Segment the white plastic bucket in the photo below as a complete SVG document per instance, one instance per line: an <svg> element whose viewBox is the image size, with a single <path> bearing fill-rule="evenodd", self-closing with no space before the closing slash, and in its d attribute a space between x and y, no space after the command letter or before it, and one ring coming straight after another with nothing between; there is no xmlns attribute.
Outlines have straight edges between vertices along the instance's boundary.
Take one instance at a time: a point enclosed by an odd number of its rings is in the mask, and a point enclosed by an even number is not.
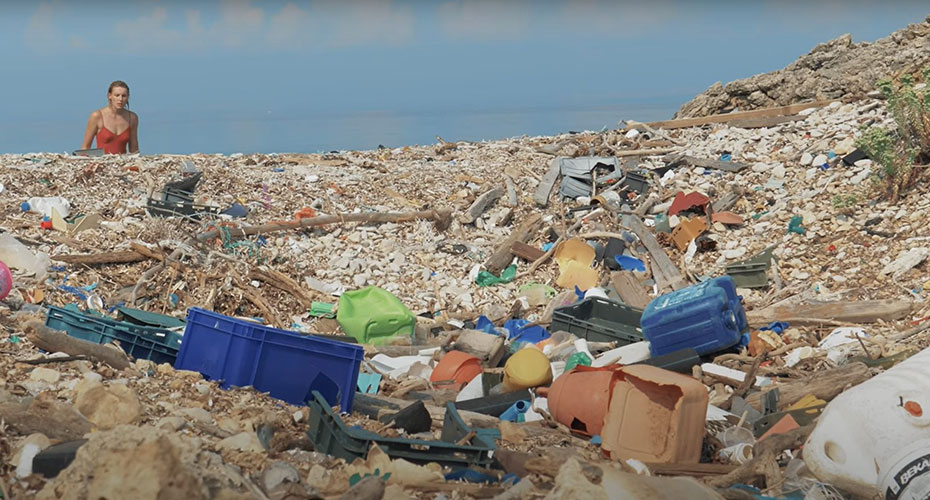
<svg viewBox="0 0 930 500"><path fill-rule="evenodd" d="M920 441L930 440L930 392L926 389L930 383L930 349L925 349L891 369L842 393L828 404L803 449L804 460L808 467L820 480L852 493L868 498L885 493L879 490L879 480L887 474L895 474L902 465L898 456L901 451ZM926 447L923 454L930 453L930 447Z"/></svg>

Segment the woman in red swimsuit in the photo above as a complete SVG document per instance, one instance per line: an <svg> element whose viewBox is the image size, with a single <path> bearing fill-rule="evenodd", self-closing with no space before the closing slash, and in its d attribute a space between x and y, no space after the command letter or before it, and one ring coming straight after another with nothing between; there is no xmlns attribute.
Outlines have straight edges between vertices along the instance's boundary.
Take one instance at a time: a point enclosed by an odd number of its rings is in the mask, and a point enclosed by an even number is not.
<svg viewBox="0 0 930 500"><path fill-rule="evenodd" d="M87 124L81 149L90 149L95 137L97 142L97 148L102 148L105 154L127 154L127 144L129 153L139 153L138 136L138 116L133 112L127 109L129 98L129 89L126 83L118 80L111 83L107 91L108 105L91 113Z"/></svg>

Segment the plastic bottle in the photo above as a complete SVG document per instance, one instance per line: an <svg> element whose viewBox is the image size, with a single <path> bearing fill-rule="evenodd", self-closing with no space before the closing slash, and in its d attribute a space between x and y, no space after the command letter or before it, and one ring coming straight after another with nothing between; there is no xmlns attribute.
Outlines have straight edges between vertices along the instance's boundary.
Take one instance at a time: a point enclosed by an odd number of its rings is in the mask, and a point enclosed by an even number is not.
<svg viewBox="0 0 930 500"><path fill-rule="evenodd" d="M33 197L28 200L28 208L23 206L24 210L41 213L45 216L52 217L52 208L54 208L63 219L70 214L70 202L66 199L62 197Z"/></svg>
<svg viewBox="0 0 930 500"><path fill-rule="evenodd" d="M930 481L930 427L930 394L926 389L930 381L930 349L926 349L877 376L842 393L827 405L804 447L803 458L809 469L822 481L863 497L871 497L881 494L893 499L926 498L915 494L918 488L924 491ZM914 468L914 464L920 462L925 466Z"/></svg>

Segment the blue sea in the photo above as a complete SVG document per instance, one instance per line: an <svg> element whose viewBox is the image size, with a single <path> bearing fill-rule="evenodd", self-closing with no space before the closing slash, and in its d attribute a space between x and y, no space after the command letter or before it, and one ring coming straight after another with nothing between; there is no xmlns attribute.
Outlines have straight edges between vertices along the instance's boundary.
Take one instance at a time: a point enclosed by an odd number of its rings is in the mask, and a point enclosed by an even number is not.
<svg viewBox="0 0 930 500"><path fill-rule="evenodd" d="M521 136L552 135L570 131L599 130L616 127L620 120L651 121L669 119L686 99L668 99L582 107L540 107L531 109L469 110L386 111L309 113L284 116L272 113L252 113L246 116L205 117L201 113L195 117L168 116L155 110L134 108L140 117L139 141L142 154L243 153L313 153L340 150L367 150L383 146L391 148L412 145L435 144L437 135L448 141L474 141L502 139ZM53 122L0 124L0 153L69 152L80 147L86 116L76 116Z"/></svg>

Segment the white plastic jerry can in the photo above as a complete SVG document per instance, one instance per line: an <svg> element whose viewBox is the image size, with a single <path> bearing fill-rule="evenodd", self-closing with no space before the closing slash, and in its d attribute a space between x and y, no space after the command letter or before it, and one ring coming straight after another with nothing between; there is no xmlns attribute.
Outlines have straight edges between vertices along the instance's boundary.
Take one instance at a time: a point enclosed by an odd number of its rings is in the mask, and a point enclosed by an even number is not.
<svg viewBox="0 0 930 500"><path fill-rule="evenodd" d="M914 458L922 456L930 456L930 349L926 349L881 374L842 393L827 405L803 448L803 458L811 472L820 480L844 490L869 499L877 495L889 499L911 499L907 486L925 483L930 479L930 461L923 467L914 467Z"/></svg>

